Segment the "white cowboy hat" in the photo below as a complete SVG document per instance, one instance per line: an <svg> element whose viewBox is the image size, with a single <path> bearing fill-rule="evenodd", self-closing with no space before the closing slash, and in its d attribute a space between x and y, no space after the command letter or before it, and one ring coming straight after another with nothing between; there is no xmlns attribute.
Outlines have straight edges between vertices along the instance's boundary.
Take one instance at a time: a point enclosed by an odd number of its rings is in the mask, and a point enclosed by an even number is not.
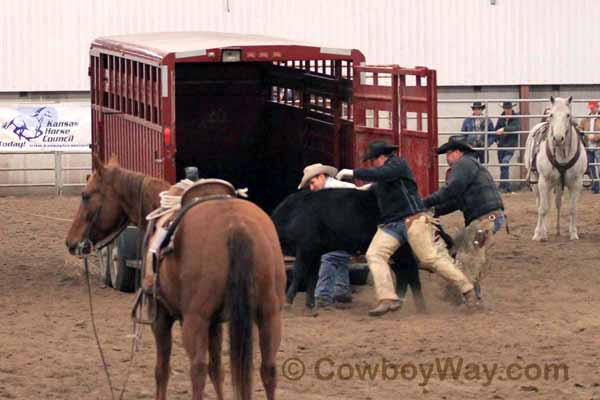
<svg viewBox="0 0 600 400"><path fill-rule="evenodd" d="M310 180L310 179L320 174L324 174L331 177L335 177L338 172L338 170L334 167L317 163L308 166L304 168L303 175L302 179L297 189L304 189Z"/></svg>

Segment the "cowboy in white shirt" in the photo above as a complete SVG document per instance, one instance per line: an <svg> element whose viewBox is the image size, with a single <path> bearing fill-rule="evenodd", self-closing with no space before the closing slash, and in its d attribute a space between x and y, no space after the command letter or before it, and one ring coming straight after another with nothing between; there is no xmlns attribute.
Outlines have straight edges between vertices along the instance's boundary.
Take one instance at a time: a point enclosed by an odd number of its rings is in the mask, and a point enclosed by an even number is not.
<svg viewBox="0 0 600 400"><path fill-rule="evenodd" d="M315 293L316 303L317 307L326 309L336 303L340 304L349 303L352 301L349 278L348 263L350 258L350 254L344 251L336 251L324 254L321 258L321 263ZM347 188L356 189L355 185L351 183L338 180L333 177L338 173L337 169L331 166L320 164L314 164L307 166L304 170L304 175L297 189L303 189L307 187L312 191L318 191L323 189L342 188Z"/></svg>

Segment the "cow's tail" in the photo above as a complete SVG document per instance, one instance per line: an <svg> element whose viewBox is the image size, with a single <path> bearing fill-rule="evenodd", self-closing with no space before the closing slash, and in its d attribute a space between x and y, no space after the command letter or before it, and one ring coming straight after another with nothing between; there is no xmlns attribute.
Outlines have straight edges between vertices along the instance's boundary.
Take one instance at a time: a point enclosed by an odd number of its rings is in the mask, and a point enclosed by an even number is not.
<svg viewBox="0 0 600 400"><path fill-rule="evenodd" d="M250 400L252 395L253 344L253 323L255 307L254 282L255 273L254 262L254 257L250 235L243 229L237 228L230 235L228 242L229 257L230 261L229 274L228 298L230 306L230 321L229 325L230 347L230 357L232 376L232 380L236 400Z"/></svg>

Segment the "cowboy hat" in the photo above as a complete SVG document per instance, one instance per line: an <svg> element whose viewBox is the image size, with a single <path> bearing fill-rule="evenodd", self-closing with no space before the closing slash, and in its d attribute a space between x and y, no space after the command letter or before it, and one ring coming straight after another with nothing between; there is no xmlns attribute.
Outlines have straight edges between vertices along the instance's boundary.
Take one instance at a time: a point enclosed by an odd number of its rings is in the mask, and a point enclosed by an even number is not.
<svg viewBox="0 0 600 400"><path fill-rule="evenodd" d="M504 109L512 109L517 104L514 104L510 101L504 101L501 107Z"/></svg>
<svg viewBox="0 0 600 400"><path fill-rule="evenodd" d="M444 154L450 151L457 150L464 152L474 152L475 150L468 144L464 140L461 136L451 136L448 141L448 142L439 147L436 152L438 154Z"/></svg>
<svg viewBox="0 0 600 400"><path fill-rule="evenodd" d="M335 167L324 165L320 163L316 163L308 166L304 168L303 172L303 176L301 181L297 189L301 189L305 188L308 183L313 177L323 174L331 177L335 177L338 171Z"/></svg>
<svg viewBox="0 0 600 400"><path fill-rule="evenodd" d="M485 109L486 106L481 102L479 101L473 102L471 109Z"/></svg>
<svg viewBox="0 0 600 400"><path fill-rule="evenodd" d="M389 144L383 140L374 140L369 143L367 153L363 157L362 161L366 161L374 159L382 155L387 155L398 149L398 146Z"/></svg>

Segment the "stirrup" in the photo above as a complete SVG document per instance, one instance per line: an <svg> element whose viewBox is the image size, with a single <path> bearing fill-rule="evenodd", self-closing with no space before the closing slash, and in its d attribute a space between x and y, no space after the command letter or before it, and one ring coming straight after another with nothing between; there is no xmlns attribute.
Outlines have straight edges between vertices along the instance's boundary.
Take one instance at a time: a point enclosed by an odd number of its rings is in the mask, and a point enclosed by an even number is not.
<svg viewBox="0 0 600 400"><path fill-rule="evenodd" d="M155 295L151 295L152 300L154 303L153 312L151 318L147 319L143 318L144 305L148 306L149 303L147 302L148 296L144 288L139 288L136 294L133 305L131 311L131 317L133 321L137 324L152 325L157 319L158 313L156 297Z"/></svg>

